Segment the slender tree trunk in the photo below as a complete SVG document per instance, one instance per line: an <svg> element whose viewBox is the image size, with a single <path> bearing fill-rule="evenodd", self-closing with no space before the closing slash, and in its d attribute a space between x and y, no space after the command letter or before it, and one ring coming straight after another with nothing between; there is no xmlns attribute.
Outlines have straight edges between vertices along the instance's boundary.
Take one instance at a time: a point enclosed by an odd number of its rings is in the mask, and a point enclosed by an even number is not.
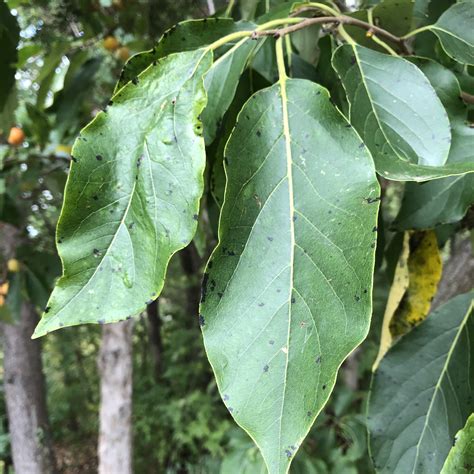
<svg viewBox="0 0 474 474"><path fill-rule="evenodd" d="M158 299L149 304L147 308L148 328L149 342L153 360L155 381L159 381L162 370L162 355L163 348L161 334L161 322L159 312L159 304Z"/></svg>
<svg viewBox="0 0 474 474"><path fill-rule="evenodd" d="M13 324L2 324L4 356L4 384L13 462L16 474L40 474L55 472L54 459L49 428L46 402L44 374L42 368L40 341L30 339L38 319L33 306L29 303L23 303L21 309L20 320Z"/></svg>
<svg viewBox="0 0 474 474"><path fill-rule="evenodd" d="M474 280L474 258L472 248L471 240L468 238L454 244L452 250L450 257L444 266L441 280L439 284L437 293L430 309L433 310L450 299L459 294L465 293L469 291L473 288Z"/></svg>
<svg viewBox="0 0 474 474"><path fill-rule="evenodd" d="M133 320L103 326L102 343L99 358L99 367L101 379L100 428L98 453L99 459L99 474L132 474L132 428L131 424L132 404L132 338Z"/></svg>
<svg viewBox="0 0 474 474"><path fill-rule="evenodd" d="M188 279L188 287L186 293L187 298L186 305L186 309L189 320L189 324L192 325L195 320L196 322L199 309L200 295L200 284L199 279L200 259L196 249L192 243L189 246L181 250L179 254L182 268Z"/></svg>

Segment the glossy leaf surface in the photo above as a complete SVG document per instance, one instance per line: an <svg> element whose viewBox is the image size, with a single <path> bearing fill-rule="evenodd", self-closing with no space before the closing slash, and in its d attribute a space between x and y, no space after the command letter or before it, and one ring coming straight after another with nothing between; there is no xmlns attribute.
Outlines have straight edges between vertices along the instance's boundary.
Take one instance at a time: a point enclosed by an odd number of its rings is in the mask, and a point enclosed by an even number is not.
<svg viewBox="0 0 474 474"><path fill-rule="evenodd" d="M56 285L42 319L35 333L37 337L60 327L89 322L115 322L144 310L147 302L157 297L162 287L168 261L172 254L189 243L195 231L199 202L203 189L203 173L205 161L202 127L198 117L207 102L202 78L212 63L212 53L198 50L169 56L157 66L151 66L115 95L106 113L102 112L84 129L73 147L73 161L65 193L65 199L57 231L58 250L63 263L63 275Z"/></svg>
<svg viewBox="0 0 474 474"><path fill-rule="evenodd" d="M286 473L291 461L333 388L339 366L352 349L364 339L368 329L371 310L371 291L376 237L374 231L378 211L379 191L370 157L352 128L330 102L327 90L306 80L289 79L253 95L241 111L225 152L227 183L219 230L219 243L210 260L204 277L200 320L207 352L216 376L221 395L233 417L250 435L259 446L270 473ZM354 241L347 229L357 229L358 239Z"/></svg>
<svg viewBox="0 0 474 474"><path fill-rule="evenodd" d="M474 3L471 1L464 1L453 5L443 13L431 29L438 37L446 53L454 59L465 64L474 64Z"/></svg>
<svg viewBox="0 0 474 474"><path fill-rule="evenodd" d="M452 444L453 438L457 431L464 426L465 421L474 408L470 384L474 377L472 334L474 330L472 311L473 293L457 296L428 316L426 320L395 344L383 359L374 375L369 403L368 422L371 450L377 472L395 474L440 472Z"/></svg>
<svg viewBox="0 0 474 474"><path fill-rule="evenodd" d="M442 105L429 81L415 65L401 58L379 53L360 46L343 45L334 52L333 64L343 83L350 105L350 121L360 134L373 155L378 173L389 179L413 181L420 181L464 173L474 170L474 165L470 163L445 164L447 159L451 141L451 135L448 118Z"/></svg>

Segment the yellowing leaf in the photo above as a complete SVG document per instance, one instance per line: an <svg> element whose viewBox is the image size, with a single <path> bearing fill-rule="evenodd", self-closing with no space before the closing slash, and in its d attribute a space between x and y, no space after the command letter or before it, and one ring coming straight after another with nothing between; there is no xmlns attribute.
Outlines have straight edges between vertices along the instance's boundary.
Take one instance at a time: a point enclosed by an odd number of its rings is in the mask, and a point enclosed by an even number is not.
<svg viewBox="0 0 474 474"><path fill-rule="evenodd" d="M423 321L429 312L432 300L436 292L439 281L441 277L442 265L436 235L432 229L428 231L413 233L410 238L410 255L408 261L409 286L403 298L390 323L390 331L393 336L399 336L404 334L416 325Z"/></svg>
<svg viewBox="0 0 474 474"><path fill-rule="evenodd" d="M394 338L405 334L412 328L424 320L430 310L431 302L436 292L439 281L441 277L442 265L435 232L432 230L421 232L405 232L402 250L397 265L384 316L379 351L372 370L376 370L381 360L392 344Z"/></svg>
<svg viewBox="0 0 474 474"><path fill-rule="evenodd" d="M408 261L409 255L409 233L405 231L402 249L395 271L393 283L389 294L383 320L379 351L373 367L374 372L375 371L383 357L390 347L393 339L390 330L390 323L394 314L398 307L408 287L409 283Z"/></svg>

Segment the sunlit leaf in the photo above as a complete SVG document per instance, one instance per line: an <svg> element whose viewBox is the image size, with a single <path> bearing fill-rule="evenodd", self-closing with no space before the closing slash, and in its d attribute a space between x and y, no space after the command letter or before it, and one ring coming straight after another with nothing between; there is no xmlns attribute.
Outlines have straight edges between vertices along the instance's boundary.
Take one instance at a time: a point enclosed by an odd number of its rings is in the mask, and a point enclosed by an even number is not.
<svg viewBox="0 0 474 474"><path fill-rule="evenodd" d="M457 433L454 439L454 445L451 449L440 474L470 474L474 468L474 413L469 416L469 417L464 428Z"/></svg>
<svg viewBox="0 0 474 474"><path fill-rule="evenodd" d="M60 327L89 322L113 322L138 313L145 308L147 301L155 299L161 290L168 262L172 254L189 243L195 231L199 202L203 189L203 173L205 162L202 126L198 118L206 102L203 79L212 62L212 53L200 50L167 56L158 66L151 66L114 96L106 112L100 113L81 133L73 148L73 162L65 194L65 200L57 231L58 250L63 262L63 275L57 283L35 333L36 338Z"/></svg>
<svg viewBox="0 0 474 474"><path fill-rule="evenodd" d="M210 260L204 277L200 320L207 353L214 370L221 395L233 417L250 435L259 447L271 473L286 473L291 461L333 388L339 365L365 337L369 324L379 191L370 157L352 128L330 102L327 90L306 80L288 79L253 95L240 112L237 124L226 148L225 161L227 184L219 231L219 243ZM358 239L354 241L347 229L357 229Z"/></svg>

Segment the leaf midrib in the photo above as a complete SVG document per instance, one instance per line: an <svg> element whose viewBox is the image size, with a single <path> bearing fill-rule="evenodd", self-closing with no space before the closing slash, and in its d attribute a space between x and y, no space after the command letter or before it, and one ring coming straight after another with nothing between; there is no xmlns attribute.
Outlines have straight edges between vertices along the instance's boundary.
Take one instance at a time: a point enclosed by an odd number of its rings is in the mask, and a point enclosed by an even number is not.
<svg viewBox="0 0 474 474"><path fill-rule="evenodd" d="M434 389L426 416L424 425L418 441L416 445L416 453L414 461L412 470L412 474L415 474L415 471L418 460L420 446L426 431L433 406L442 382L447 371L453 352L457 345L460 335L465 327L466 323L470 316L473 308L473 302L472 302L468 309L459 326L459 328L452 343L447 355L446 360L443 366L439 377Z"/></svg>

